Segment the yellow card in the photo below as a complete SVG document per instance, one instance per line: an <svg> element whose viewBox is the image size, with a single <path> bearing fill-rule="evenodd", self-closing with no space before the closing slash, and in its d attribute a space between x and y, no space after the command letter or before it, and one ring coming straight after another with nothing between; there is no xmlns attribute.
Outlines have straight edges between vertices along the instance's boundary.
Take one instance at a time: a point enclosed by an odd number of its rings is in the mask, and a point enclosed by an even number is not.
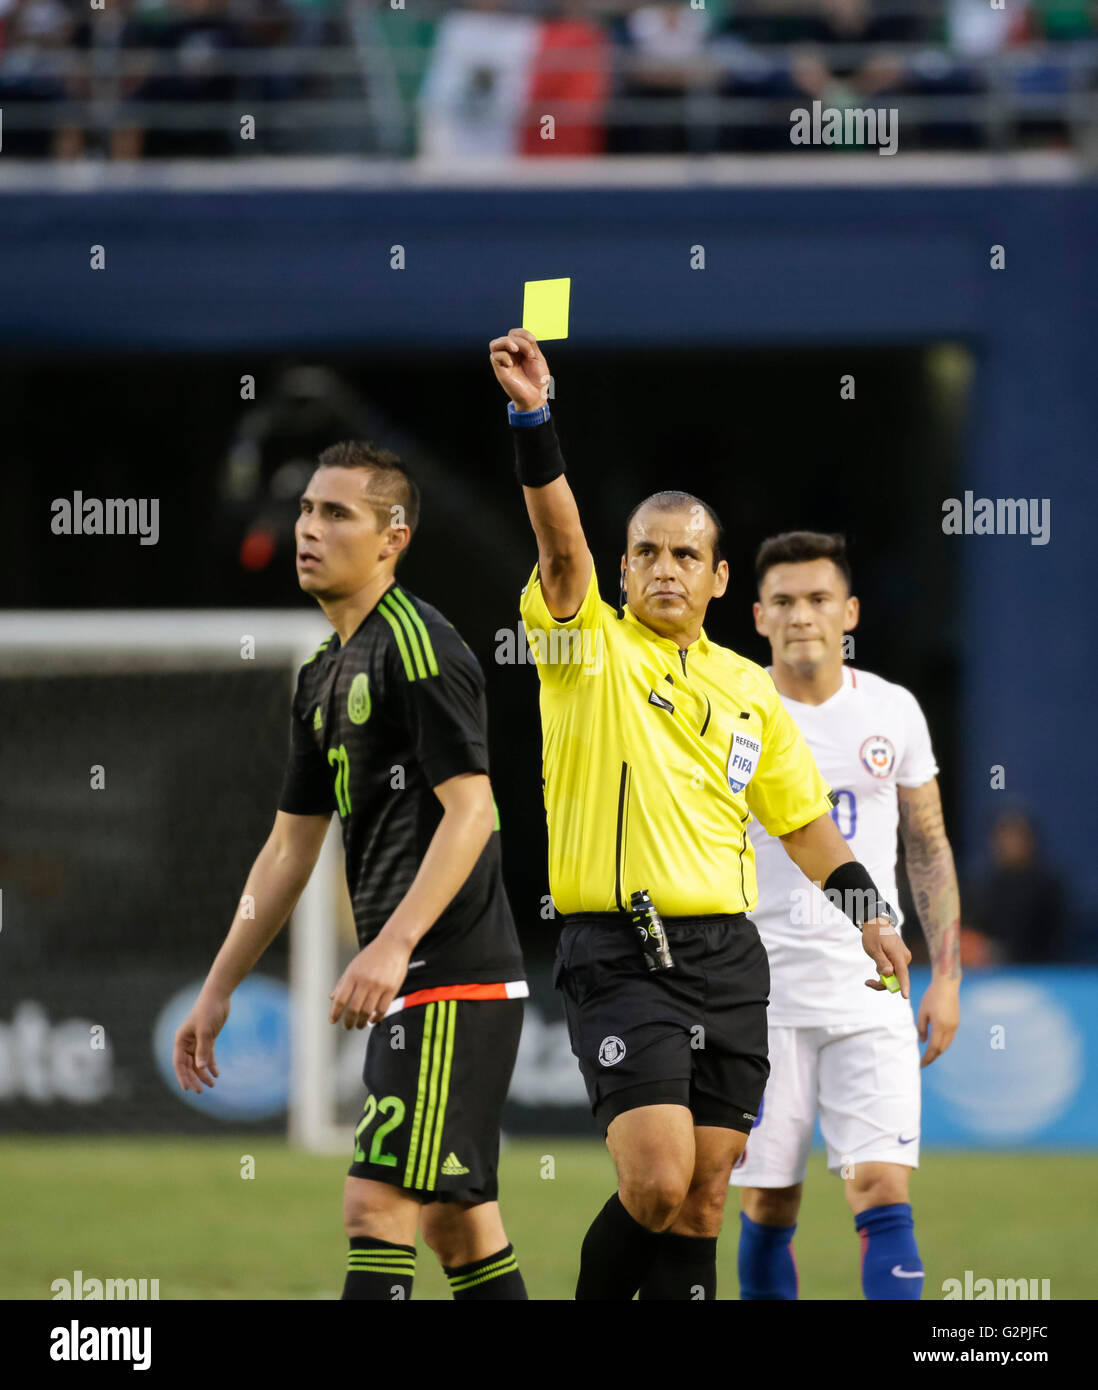
<svg viewBox="0 0 1098 1390"><path fill-rule="evenodd" d="M533 334L538 341L568 338L569 303L571 278L557 279L529 281L524 283L524 298L522 318L522 326Z"/></svg>

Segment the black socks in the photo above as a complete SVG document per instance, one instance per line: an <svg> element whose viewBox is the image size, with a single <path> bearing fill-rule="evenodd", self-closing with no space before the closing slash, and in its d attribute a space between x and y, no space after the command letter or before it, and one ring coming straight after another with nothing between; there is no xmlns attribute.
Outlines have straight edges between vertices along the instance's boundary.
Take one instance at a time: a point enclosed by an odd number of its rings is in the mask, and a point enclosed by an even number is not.
<svg viewBox="0 0 1098 1390"><path fill-rule="evenodd" d="M410 1299L415 1269L415 1247L394 1244L368 1236L350 1237L350 1250L342 1299L384 1301Z"/></svg>
<svg viewBox="0 0 1098 1390"><path fill-rule="evenodd" d="M634 1220L615 1193L606 1203L591 1225L582 1245L580 1271L575 1300L631 1300L644 1281L655 1258L662 1236L649 1230Z"/></svg>
<svg viewBox="0 0 1098 1390"><path fill-rule="evenodd" d="M656 1236L658 1243L656 1256L640 1289L640 1301L673 1300L679 1301L710 1300L716 1298L716 1263L717 1237L704 1237L668 1232Z"/></svg>
<svg viewBox="0 0 1098 1390"><path fill-rule="evenodd" d="M509 1243L500 1251L481 1260L458 1267L444 1267L455 1301L506 1301L526 1300L528 1296L512 1247Z"/></svg>

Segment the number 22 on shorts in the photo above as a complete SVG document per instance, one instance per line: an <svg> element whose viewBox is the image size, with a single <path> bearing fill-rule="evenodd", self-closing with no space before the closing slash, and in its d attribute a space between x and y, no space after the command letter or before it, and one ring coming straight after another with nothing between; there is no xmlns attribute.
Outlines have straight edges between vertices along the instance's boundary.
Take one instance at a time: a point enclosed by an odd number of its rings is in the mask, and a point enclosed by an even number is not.
<svg viewBox="0 0 1098 1390"><path fill-rule="evenodd" d="M405 1115L405 1103L397 1096L387 1096L378 1101L372 1094L365 1101L363 1116L355 1130L355 1141L354 1161L360 1163L367 1161L360 1137L379 1114L390 1116L375 1131L370 1148L369 1163L382 1166L396 1166L398 1161L396 1155L382 1152L382 1143L389 1133L403 1122Z"/></svg>

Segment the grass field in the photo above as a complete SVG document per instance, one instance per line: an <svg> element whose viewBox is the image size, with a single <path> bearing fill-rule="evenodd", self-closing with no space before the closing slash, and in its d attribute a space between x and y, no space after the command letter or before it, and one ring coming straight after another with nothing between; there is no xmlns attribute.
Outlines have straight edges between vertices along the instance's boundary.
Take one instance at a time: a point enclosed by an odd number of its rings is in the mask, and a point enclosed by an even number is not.
<svg viewBox="0 0 1098 1390"><path fill-rule="evenodd" d="M277 1141L81 1139L0 1140L0 1298L48 1299L52 1281L81 1269L85 1277L159 1278L161 1299L335 1299L341 1289L346 1246L339 1218L345 1159L304 1155ZM927 1273L926 1297L937 1298L947 1277L1049 1278L1053 1299L1098 1298L1098 1267L1089 1248L1096 1210L1094 1159L1084 1155L988 1155L931 1153L912 1181L917 1233ZM549 1139L512 1141L504 1149L501 1177L503 1214L533 1299L571 1298L582 1234L614 1185L611 1164L599 1142ZM859 1299L858 1245L839 1181L826 1174L821 1154L813 1156L795 1247L804 1299ZM736 1299L737 1194L733 1193L720 1251L720 1297ZM448 1290L431 1253L421 1246L415 1298L449 1298ZM254 1155L255 1178L241 1179L241 1157ZM552 1158L555 1177L542 1177Z"/></svg>

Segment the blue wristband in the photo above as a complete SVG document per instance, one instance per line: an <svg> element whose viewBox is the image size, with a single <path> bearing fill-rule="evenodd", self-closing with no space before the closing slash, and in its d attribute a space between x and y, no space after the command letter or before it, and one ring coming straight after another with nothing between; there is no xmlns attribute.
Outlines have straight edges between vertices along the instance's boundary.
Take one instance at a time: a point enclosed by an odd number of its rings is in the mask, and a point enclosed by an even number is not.
<svg viewBox="0 0 1098 1390"><path fill-rule="evenodd" d="M518 411L513 402L508 402L508 414L509 422L513 427L524 428L535 427L547 422L550 418L550 413L548 403L530 411Z"/></svg>

